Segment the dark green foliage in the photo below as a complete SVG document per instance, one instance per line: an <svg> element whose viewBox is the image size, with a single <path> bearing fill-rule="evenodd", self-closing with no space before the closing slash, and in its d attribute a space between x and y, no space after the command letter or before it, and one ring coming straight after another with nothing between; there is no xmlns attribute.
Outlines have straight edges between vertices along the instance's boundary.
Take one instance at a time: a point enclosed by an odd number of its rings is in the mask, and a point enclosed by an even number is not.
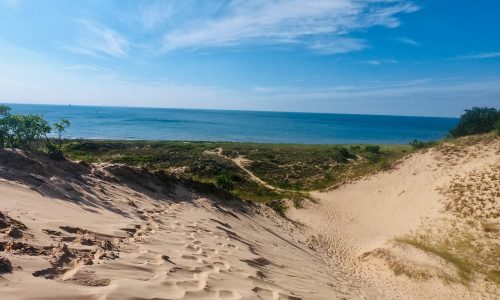
<svg viewBox="0 0 500 300"><path fill-rule="evenodd" d="M233 190L234 188L234 184L233 179L234 175L232 173L228 172L222 172L221 174L216 177L215 183L216 187L224 191L229 192Z"/></svg>
<svg viewBox="0 0 500 300"><path fill-rule="evenodd" d="M484 108L475 107L469 110L465 110L465 112L460 118L459 123L456 128L450 130L450 135L455 138L458 137L470 135L490 132L494 130L496 122L500 119L500 111L494 108L490 108L482 107Z"/></svg>
<svg viewBox="0 0 500 300"><path fill-rule="evenodd" d="M7 134L9 129L6 118L10 115L10 112L11 108L7 106L4 105L0 105L0 148L6 147L5 146L7 142Z"/></svg>
<svg viewBox="0 0 500 300"><path fill-rule="evenodd" d="M348 159L355 159L356 157L357 156L351 153L350 153L348 149L344 147L341 147L338 151L339 156L343 158L342 162L344 162Z"/></svg>
<svg viewBox="0 0 500 300"><path fill-rule="evenodd" d="M58 161L64 160L64 156L63 153L60 148L55 145L51 143L48 143L47 145L47 149L49 157L50 158L54 160L60 160Z"/></svg>
<svg viewBox="0 0 500 300"><path fill-rule="evenodd" d="M62 136L66 131L69 126L70 128L71 123L66 119L63 119L53 124L52 127L57 135L58 137L58 142L59 152L61 152L62 148Z"/></svg>
<svg viewBox="0 0 500 300"><path fill-rule="evenodd" d="M368 145L364 147L364 151L370 153L375 154L379 154L380 152L380 146L376 145Z"/></svg>
<svg viewBox="0 0 500 300"><path fill-rule="evenodd" d="M270 207L277 213L281 216L285 216L286 209L287 209L286 205L281 201L283 200L273 200L275 201L271 201L268 205Z"/></svg>
<svg viewBox="0 0 500 300"><path fill-rule="evenodd" d="M495 130L498 136L499 134L500 136L500 119L498 120L497 121L495 125Z"/></svg>
<svg viewBox="0 0 500 300"><path fill-rule="evenodd" d="M1 119L2 124L6 129L3 133L4 135L2 139L7 141L4 146L8 145L13 148L21 148L28 151L34 141L45 137L46 138L51 129L47 121L46 121L39 115L32 115L8 114Z"/></svg>
<svg viewBox="0 0 500 300"><path fill-rule="evenodd" d="M59 122L54 124L53 126L59 137L59 148L56 154L55 150L48 136L52 129L48 122L40 115L32 114L25 115L21 114L10 114L11 108L4 105L0 105L0 148L6 147L19 148L26 150L30 150L34 144L42 139L46 141L46 145L52 157L56 158L62 156L61 148L62 144L61 138L66 129L70 125L68 121L63 119Z"/></svg>
<svg viewBox="0 0 500 300"><path fill-rule="evenodd" d="M432 141L426 142L420 141L416 139L409 143L409 145L413 147L412 148L417 150L420 149L428 148L433 146L436 145L436 142Z"/></svg>

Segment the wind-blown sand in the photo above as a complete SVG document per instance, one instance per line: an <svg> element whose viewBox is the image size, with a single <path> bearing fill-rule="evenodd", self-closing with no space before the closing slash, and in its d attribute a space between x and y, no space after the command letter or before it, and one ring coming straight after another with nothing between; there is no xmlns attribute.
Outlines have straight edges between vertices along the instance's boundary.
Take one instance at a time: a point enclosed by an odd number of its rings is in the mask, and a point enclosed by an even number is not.
<svg viewBox="0 0 500 300"><path fill-rule="evenodd" d="M374 175L329 191L312 193L318 203L306 202L301 209L290 207L287 213L288 220L280 217L267 207L220 199L224 196L215 196L206 187L161 173L154 173L119 165L87 165L64 161L51 161L41 156L0 149L0 256L11 262L12 270L0 267L0 294L2 299L365 299L494 298L499 296L498 289L472 289L460 283L446 283L437 277L417 280L395 275L387 266L387 257L396 257L432 269L453 272L453 268L437 258L410 246L394 243L393 239L419 229L423 224L446 216L441 188L457 176L498 164L500 144L498 139L465 147L458 154L436 149L413 154L391 170ZM498 209L498 197L492 208Z"/></svg>
<svg viewBox="0 0 500 300"><path fill-rule="evenodd" d="M25 225L21 237L14 238L3 233L1 237L2 256L10 260L13 266L13 272L1 274L0 291L3 299L268 299L331 299L333 295L344 295L350 298L361 298L363 288L346 275L326 268L326 259L307 246L304 236L293 230L293 226L276 215L268 208L221 201L204 197L194 189L190 190L171 178L161 178L150 173L121 166L103 165L90 167L69 162L52 162L38 156L29 157L9 151L2 151L0 160L2 164L0 188L1 202L0 209L4 215Z"/></svg>
<svg viewBox="0 0 500 300"><path fill-rule="evenodd" d="M395 243L393 239L416 232L426 224L435 227L445 226L451 215L444 210L445 196L440 192L457 176L462 176L478 170L487 170L493 166L500 167L500 139L493 140L455 147L447 144L411 155L391 170L374 175L329 191L312 193L318 203L307 203L303 209L290 209L287 214L288 218L309 226L311 235L318 237L322 244L324 251L353 267L352 272L356 273L373 287L382 293L382 298L407 299L466 299L495 298L500 296L498 286L489 287L489 291L484 292L485 287L464 286L436 278L425 280L411 280L403 276L396 276L387 267L388 261L381 261L376 257L380 255L415 265L411 267L454 273L454 268L437 257L424 252L405 244ZM497 194L488 210L497 214L500 210L500 177L497 172L496 182L488 182L487 188ZM493 244L500 245L498 231L493 239ZM482 197L482 192L470 195L473 199ZM500 220L496 217L496 226ZM460 224L467 220L458 220Z"/></svg>

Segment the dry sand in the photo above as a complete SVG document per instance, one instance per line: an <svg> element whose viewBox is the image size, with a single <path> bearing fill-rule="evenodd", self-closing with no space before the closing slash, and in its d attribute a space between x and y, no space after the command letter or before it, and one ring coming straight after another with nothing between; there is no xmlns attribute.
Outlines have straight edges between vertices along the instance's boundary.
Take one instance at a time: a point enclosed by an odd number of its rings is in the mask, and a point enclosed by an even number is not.
<svg viewBox="0 0 500 300"><path fill-rule="evenodd" d="M443 208L445 196L440 189L458 175L483 169L499 163L500 142L496 140L463 147L457 152L434 149L411 155L392 170L374 175L329 191L313 193L318 203L308 202L300 209L290 208L287 213L288 220L280 217L267 207L220 200L199 186L172 177L117 165L85 165L67 161L57 162L11 150L0 150L0 256L13 267L0 265L0 299L411 299L494 298L499 296L497 288L476 291L459 283L446 283L436 277L417 280L395 275L388 267L389 259L408 261L415 268L453 273L453 268L438 258L408 245L396 244L393 239L419 229L422 225L447 215ZM492 209L499 208L497 197Z"/></svg>
<svg viewBox="0 0 500 300"><path fill-rule="evenodd" d="M394 239L417 232L422 228L429 227L457 226L461 223L466 223L465 219L457 219L453 225L447 224L452 215L444 209L446 197L441 191L458 176L462 176L482 170L497 171L491 170L492 166L500 167L500 139L496 139L458 146L447 144L411 155L400 162L394 169L371 176L329 191L312 193L317 203L308 202L303 209L292 208L286 213L290 219L307 225L310 236L331 256L339 259L352 268L352 272L361 277L386 298L401 299L499 299L500 291L495 285L485 287L475 281L467 287L460 283L446 282L431 273L445 273L451 277L456 276L456 270L440 258L405 244L395 243ZM405 276L396 276L387 266L395 262L402 262L417 273L420 268L430 275L426 280L409 279ZM500 174L492 175L496 182L489 182L488 189L493 195L488 211L498 213L500 209ZM497 232L491 237L498 250L500 237ZM481 198L484 191L469 195L468 199ZM472 192L473 184L466 188ZM494 221L498 226L498 216ZM480 179L476 184L482 184Z"/></svg>
<svg viewBox="0 0 500 300"><path fill-rule="evenodd" d="M325 258L307 246L305 238L290 224L265 207L226 202L204 196L195 189L187 189L180 183L168 178L160 179L148 172L112 165L87 166L69 162L52 162L38 156L28 157L22 153L1 151L0 168L3 179L0 183L0 208L6 228L15 227L20 234L15 237L0 232L0 255L11 261L13 272L0 274L0 293L3 299L328 299L346 297L358 300L371 293L357 280L326 266Z"/></svg>

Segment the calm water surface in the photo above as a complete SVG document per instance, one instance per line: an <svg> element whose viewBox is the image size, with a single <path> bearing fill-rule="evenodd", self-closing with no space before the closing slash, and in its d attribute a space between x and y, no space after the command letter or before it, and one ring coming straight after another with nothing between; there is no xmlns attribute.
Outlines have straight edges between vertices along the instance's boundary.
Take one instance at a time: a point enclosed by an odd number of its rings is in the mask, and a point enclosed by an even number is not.
<svg viewBox="0 0 500 300"><path fill-rule="evenodd" d="M329 144L338 143L378 143L405 144L414 139L428 141L442 138L459 120L452 118L360 115L272 112L206 110L149 108L104 107L9 104L15 113L34 113L41 114L52 123L64 117L73 123L67 135L72 138L147 140L225 141L252 142Z"/></svg>

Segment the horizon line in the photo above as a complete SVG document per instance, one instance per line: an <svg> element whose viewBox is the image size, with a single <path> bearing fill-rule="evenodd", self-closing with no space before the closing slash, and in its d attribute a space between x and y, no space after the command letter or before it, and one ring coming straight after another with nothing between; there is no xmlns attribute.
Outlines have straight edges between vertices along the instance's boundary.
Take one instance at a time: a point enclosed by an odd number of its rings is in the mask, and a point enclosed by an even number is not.
<svg viewBox="0 0 500 300"><path fill-rule="evenodd" d="M327 112L319 112L297 111L285 111L263 110L230 109L208 108L194 108L172 107L143 106L128 106L106 105L97 105L75 104L68 103L68 104L39 103L20 103L4 102L0 102L0 105L31 105L52 106L73 107L71 106L80 107L94 107L117 108L130 108L153 109L161 109L184 110L201 110L206 111L249 112L279 113L311 114L328 115L346 115L369 116L401 117L428 118L456 119L460 119L460 116L439 116L417 115L402 115L380 114L347 113Z"/></svg>

